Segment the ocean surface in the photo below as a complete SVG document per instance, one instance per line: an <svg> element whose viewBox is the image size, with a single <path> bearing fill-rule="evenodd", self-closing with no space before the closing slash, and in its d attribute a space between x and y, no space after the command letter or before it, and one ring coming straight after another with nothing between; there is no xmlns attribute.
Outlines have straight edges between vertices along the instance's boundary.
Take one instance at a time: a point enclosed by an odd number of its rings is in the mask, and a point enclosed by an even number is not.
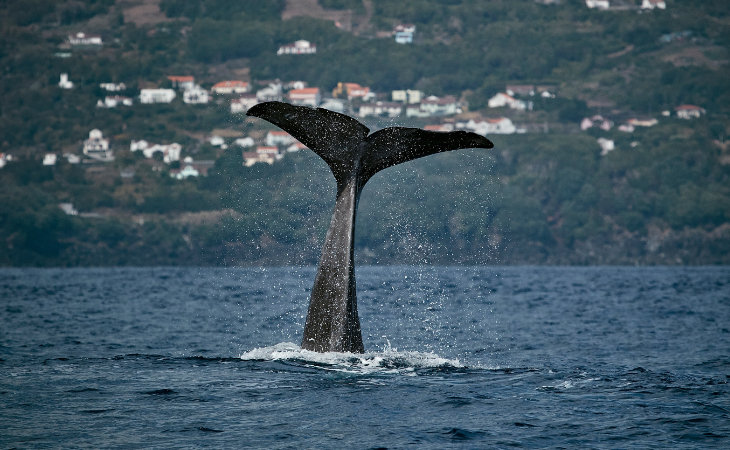
<svg viewBox="0 0 730 450"><path fill-rule="evenodd" d="M660 268L598 267L359 267L357 273L359 308L367 354L316 354L298 348L315 268L230 268L0 269L0 448L406 448L556 448L730 448L730 267Z"/></svg>

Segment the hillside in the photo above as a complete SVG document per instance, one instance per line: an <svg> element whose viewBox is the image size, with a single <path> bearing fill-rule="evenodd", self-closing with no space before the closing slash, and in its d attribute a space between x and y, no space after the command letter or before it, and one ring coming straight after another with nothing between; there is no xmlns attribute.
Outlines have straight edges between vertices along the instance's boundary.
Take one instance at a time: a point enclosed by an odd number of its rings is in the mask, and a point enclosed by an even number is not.
<svg viewBox="0 0 730 450"><path fill-rule="evenodd" d="M730 53L730 9L721 1L668 1L666 10L643 10L640 1L614 1L608 11L587 8L583 1L435 1L401 2L343 0L246 2L232 11L230 2L166 0L14 1L0 4L0 93L0 183L0 265L315 264L334 198L334 182L325 164L309 151L281 152L274 163L245 166L248 151L234 142L250 136L260 147L273 127L230 110L234 95L211 93L221 80L241 80L253 94L281 81L285 100L292 92L286 84L298 80L329 98L340 81L368 87L370 97L343 99L343 108L352 115L392 103L391 91L408 89L439 98L412 109L402 104L393 118L386 110L360 119L372 129L393 125L486 128L494 151L469 150L438 155L395 167L375 176L363 193L357 227L356 257L364 263L469 264L730 264L730 152L726 138L730 129L730 85L726 78ZM91 129L99 129L109 140L114 160L75 163L65 154L85 158L81 148ZM161 151L149 159L129 146L139 140L182 147L180 160L164 161ZM184 103L184 92L170 76L192 77L210 96L208 103ZM139 94L146 88L172 89L177 95L171 103L141 104ZM276 50L303 39L316 45L316 54L278 55ZM393 33L398 25L414 25L412 43L396 44ZM200 176L173 178L186 166L182 158L191 157ZM131 106L104 107L106 97L130 98ZM71 40L80 32L104 42L76 44ZM118 92L107 92L100 83L125 84ZM495 131L490 127L501 120L515 127ZM430 114L426 108L452 107L453 111ZM48 154L56 157L55 165L42 165ZM64 72L73 86L58 85ZM490 107L498 98L505 106Z"/></svg>

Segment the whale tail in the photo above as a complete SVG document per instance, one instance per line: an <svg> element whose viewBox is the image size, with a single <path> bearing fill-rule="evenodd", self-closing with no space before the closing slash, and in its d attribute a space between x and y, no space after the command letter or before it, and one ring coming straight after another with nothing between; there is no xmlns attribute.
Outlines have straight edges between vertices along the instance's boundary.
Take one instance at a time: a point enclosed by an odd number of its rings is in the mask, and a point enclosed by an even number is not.
<svg viewBox="0 0 730 450"><path fill-rule="evenodd" d="M354 236L356 211L360 193L366 182L377 172L391 166L435 153L465 148L493 148L492 142L482 136L465 131L437 132L413 128L393 127L380 130L370 134L368 128L351 117L324 109L290 105L279 102L267 102L253 106L246 114L267 120L290 134L316 153L328 164L337 182L337 196L331 222L325 240L310 300L302 341L302 348L322 352L330 351L362 353L364 349L357 307L354 265Z"/></svg>
<svg viewBox="0 0 730 450"><path fill-rule="evenodd" d="M489 139L471 132L461 131L445 132L429 131L416 128L390 127L375 132L369 135L370 129L352 117L325 109L291 105L280 102L267 102L254 105L246 114L266 120L287 132L313 151L327 163L339 184L356 170L361 178L361 187L376 173L391 166L436 153L465 148L492 148L493 144Z"/></svg>

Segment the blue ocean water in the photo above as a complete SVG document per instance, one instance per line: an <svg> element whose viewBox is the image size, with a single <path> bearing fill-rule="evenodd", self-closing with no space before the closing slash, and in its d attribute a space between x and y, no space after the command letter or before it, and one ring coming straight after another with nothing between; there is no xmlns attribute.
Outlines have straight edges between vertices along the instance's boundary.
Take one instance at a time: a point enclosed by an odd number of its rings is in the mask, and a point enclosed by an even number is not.
<svg viewBox="0 0 730 450"><path fill-rule="evenodd" d="M315 354L298 349L314 268L239 269L179 268L73 269L2 269L0 275L0 447L311 448L473 448L498 447L689 448L730 448L730 267L671 268L437 267L361 267L357 271L359 306L367 354Z"/></svg>

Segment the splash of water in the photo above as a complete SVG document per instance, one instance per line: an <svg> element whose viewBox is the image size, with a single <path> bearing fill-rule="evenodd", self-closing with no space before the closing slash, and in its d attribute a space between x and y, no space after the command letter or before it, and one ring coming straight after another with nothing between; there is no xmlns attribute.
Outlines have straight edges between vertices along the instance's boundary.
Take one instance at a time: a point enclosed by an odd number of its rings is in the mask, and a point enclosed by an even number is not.
<svg viewBox="0 0 730 450"><path fill-rule="evenodd" d="M367 352L363 354L332 352L321 353L302 349L294 343L284 342L272 346L253 349L240 355L241 359L249 361L286 361L304 364L310 366L316 366L324 370L329 370L360 373L391 372L410 373L418 369L458 369L467 368L457 359L448 359L431 352L401 351L391 348L389 344L381 351Z"/></svg>

